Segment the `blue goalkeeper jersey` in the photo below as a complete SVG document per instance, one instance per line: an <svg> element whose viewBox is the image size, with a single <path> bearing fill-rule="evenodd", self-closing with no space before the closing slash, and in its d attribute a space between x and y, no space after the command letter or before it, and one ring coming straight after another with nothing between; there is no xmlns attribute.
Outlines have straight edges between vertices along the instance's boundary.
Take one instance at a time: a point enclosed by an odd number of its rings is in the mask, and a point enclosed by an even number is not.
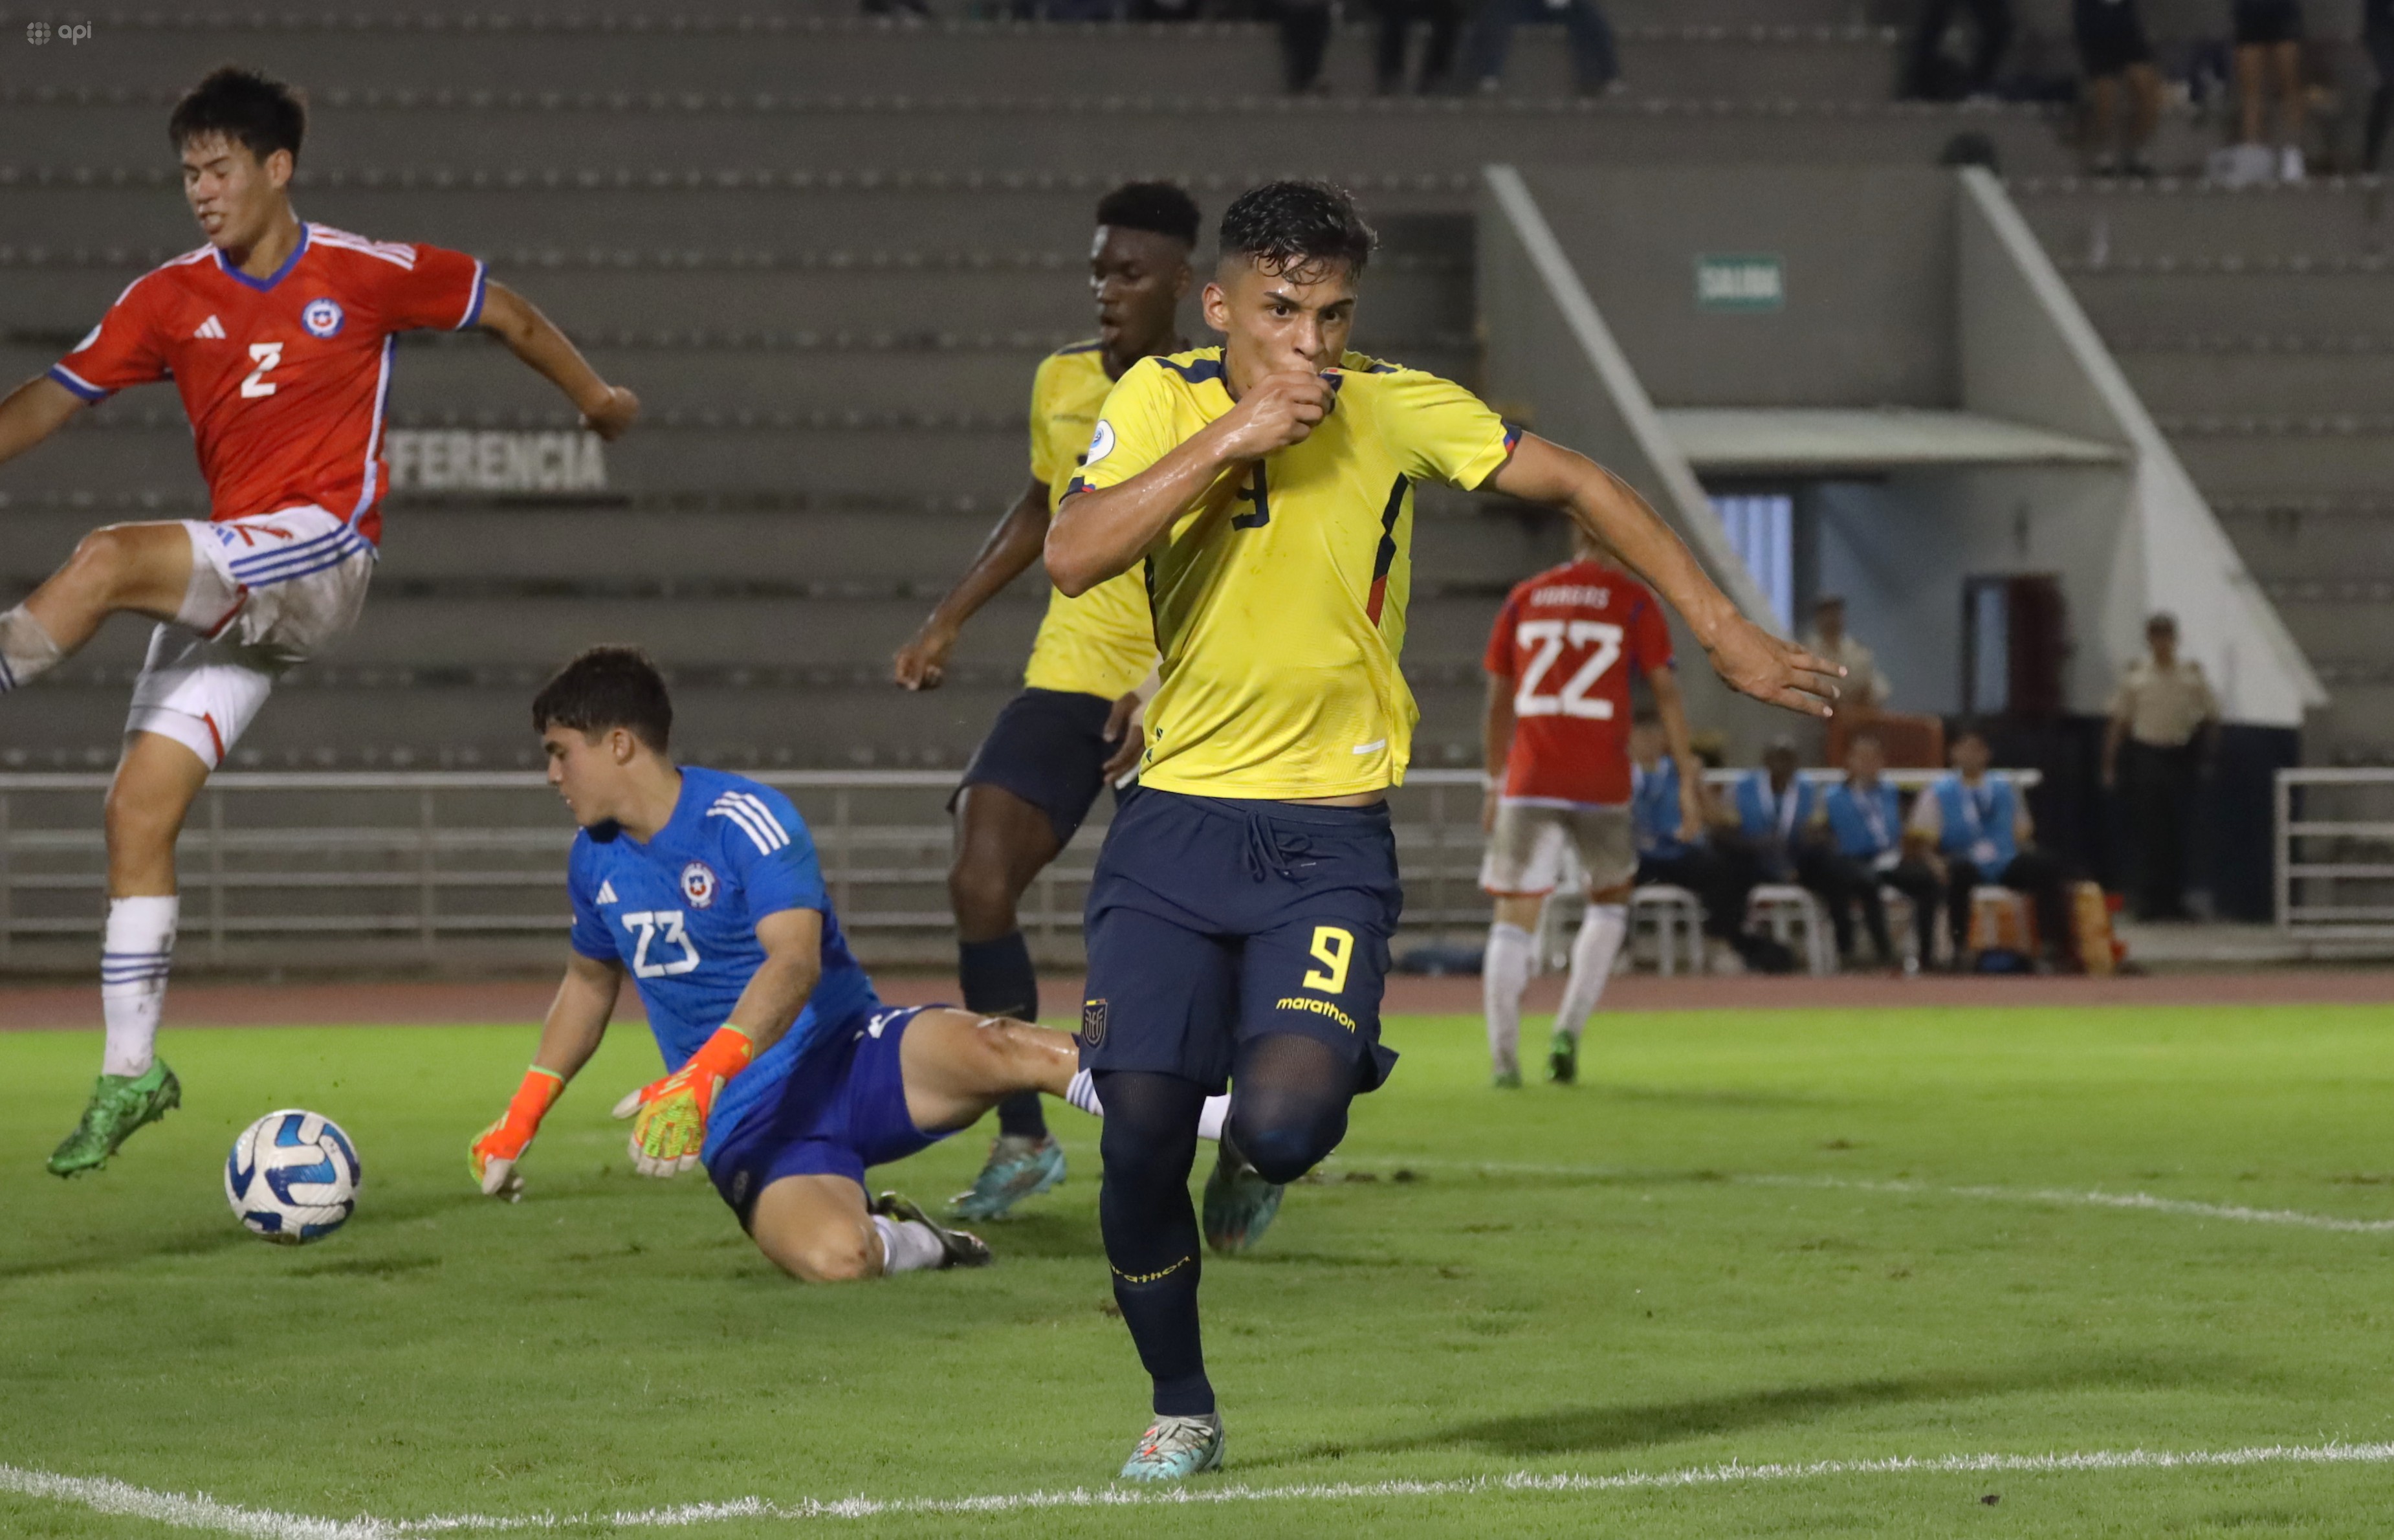
<svg viewBox="0 0 2394 1540"><path fill-rule="evenodd" d="M791 1030L727 1084L708 1123L706 1157L756 1109L770 1105L815 1041L879 1007L871 981L851 951L830 903L809 828L786 796L757 783L726 772L683 766L681 793L671 819L647 844L610 824L578 834L569 863L573 949L585 957L625 967L636 982L668 1073L679 1069L731 1015L737 1000L767 955L755 932L759 919L783 911L809 908L822 914L821 979Z"/></svg>

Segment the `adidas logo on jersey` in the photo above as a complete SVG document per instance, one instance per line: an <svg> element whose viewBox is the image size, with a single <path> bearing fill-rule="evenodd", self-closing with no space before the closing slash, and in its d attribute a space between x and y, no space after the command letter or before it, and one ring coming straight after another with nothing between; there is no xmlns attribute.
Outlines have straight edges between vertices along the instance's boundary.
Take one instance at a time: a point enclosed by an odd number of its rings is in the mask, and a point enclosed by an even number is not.
<svg viewBox="0 0 2394 1540"><path fill-rule="evenodd" d="M602 905L620 902L609 880L602 879L602 884L595 901L596 904Z"/></svg>
<svg viewBox="0 0 2394 1540"><path fill-rule="evenodd" d="M212 313L196 328L192 335L196 338L222 339L226 337L227 334L218 317Z"/></svg>

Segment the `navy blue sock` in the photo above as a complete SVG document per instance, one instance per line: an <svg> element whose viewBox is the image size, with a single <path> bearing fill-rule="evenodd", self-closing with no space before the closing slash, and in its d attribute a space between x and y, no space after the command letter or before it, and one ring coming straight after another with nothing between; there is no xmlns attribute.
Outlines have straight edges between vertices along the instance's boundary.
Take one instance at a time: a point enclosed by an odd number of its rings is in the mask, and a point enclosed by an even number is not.
<svg viewBox="0 0 2394 1540"><path fill-rule="evenodd" d="M1025 939L1019 929L991 941L959 943L959 967L965 1007L980 1014L1035 1021L1038 1017L1037 979ZM1040 1139L1048 1135L1038 1092L1024 1090L1007 1098L997 1106L1001 1134Z"/></svg>
<svg viewBox="0 0 2394 1540"><path fill-rule="evenodd" d="M1177 1076L1134 1072L1099 1072L1096 1089L1107 1111L1100 1135L1104 1174L1100 1195L1100 1230L1112 1270L1114 1297L1153 1386L1153 1410L1157 1415L1204 1415L1216 1411L1214 1393L1204 1371L1198 1310L1201 1248L1198 1223L1187 1183L1194 1160L1203 1088Z"/></svg>

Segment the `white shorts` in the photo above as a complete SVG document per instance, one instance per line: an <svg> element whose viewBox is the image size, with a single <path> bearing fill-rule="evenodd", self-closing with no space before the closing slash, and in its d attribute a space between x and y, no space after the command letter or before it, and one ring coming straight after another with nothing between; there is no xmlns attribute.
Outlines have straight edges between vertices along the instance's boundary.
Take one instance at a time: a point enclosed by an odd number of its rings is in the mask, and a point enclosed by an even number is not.
<svg viewBox="0 0 2394 1540"><path fill-rule="evenodd" d="M152 732L182 743L215 770L250 725L281 674L349 629L359 614L376 559L374 546L335 515L315 507L302 507L222 522L184 521L193 551L193 579L178 622L158 625L135 688L126 732Z"/></svg>
<svg viewBox="0 0 2394 1540"><path fill-rule="evenodd" d="M1567 854L1575 854L1588 891L1600 891L1634 881L1638 861L1630 808L1624 806L1557 806L1501 800L1480 869L1480 886L1494 896L1543 896L1553 891L1564 880Z"/></svg>

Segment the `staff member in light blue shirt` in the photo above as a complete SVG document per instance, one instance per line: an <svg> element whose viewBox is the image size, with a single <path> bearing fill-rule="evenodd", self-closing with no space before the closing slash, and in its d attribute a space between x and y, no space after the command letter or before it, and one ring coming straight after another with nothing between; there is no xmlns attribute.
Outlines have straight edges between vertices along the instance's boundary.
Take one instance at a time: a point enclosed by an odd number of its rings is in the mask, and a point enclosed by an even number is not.
<svg viewBox="0 0 2394 1540"><path fill-rule="evenodd" d="M1925 963L1934 956L1935 926L1941 884L1924 861L1908 857L1897 788L1884 781L1885 750L1878 737L1865 731L1848 738L1846 780L1829 789L1822 798L1822 813L1830 839L1828 903L1841 957L1850 959L1853 950L1852 910L1858 904L1880 962L1890 967L1896 962L1881 888L1893 887L1912 902L1919 958Z"/></svg>
<svg viewBox="0 0 2394 1540"><path fill-rule="evenodd" d="M2029 896L2033 905L2042 948L2065 959L2074 954L2063 866L2055 858L2032 848L2033 822L2008 778L1988 774L1992 752L1983 730L1966 725L1949 748L1953 769L1915 799L1910 828L1934 849L1946 873L1948 917L1957 960L1966 955L1973 888L1983 883L1999 884Z"/></svg>

